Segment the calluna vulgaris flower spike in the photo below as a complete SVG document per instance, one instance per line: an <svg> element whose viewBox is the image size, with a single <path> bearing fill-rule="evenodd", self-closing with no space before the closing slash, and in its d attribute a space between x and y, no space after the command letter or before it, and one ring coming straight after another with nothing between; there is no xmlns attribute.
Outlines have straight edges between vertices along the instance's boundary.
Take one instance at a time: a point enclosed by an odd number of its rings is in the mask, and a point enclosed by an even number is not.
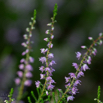
<svg viewBox="0 0 103 103"><path fill-rule="evenodd" d="M44 38L44 41L48 42L47 47L48 48L43 48L39 49L42 51L40 52L47 55L40 58L39 59L40 62L41 60L42 64L45 63L45 66L38 67L41 68L39 70L41 71L40 78L41 79L45 79L45 82L40 95L38 99L37 103L40 103L43 97L44 97L44 93L45 94L48 96L54 87L53 83L54 83L56 82L52 79L51 75L52 77L52 72L55 71L52 67L53 64L56 64L54 60L51 59L54 58L54 54L50 52L50 50L53 46L52 41L54 37L53 33L54 29L55 17L57 14L57 4L55 4L54 9L53 17L51 18L52 22L47 24L47 26L51 26L51 30L46 30L45 34L46 32L47 35L51 35L50 36L49 38ZM36 87L39 88L40 88L41 84L40 81L35 81Z"/></svg>
<svg viewBox="0 0 103 103"><path fill-rule="evenodd" d="M61 97L58 102L59 103L62 101L63 101L64 98L67 98L67 101L73 100L74 98L74 94L75 96L77 92L78 93L77 85L82 85L80 84L81 82L79 79L79 77L84 76L84 71L88 70L86 69L91 69L87 66L92 63L91 62L92 58L91 60L92 55L96 55L97 51L95 47L94 46L98 44L101 45L102 43L101 39L103 38L103 34L101 33L100 33L98 38L95 40L94 41L92 37L87 38L90 40L93 40L93 42L88 49L86 46L81 46L81 48L86 49L87 49L87 51L83 56L80 52L76 52L76 56L78 60L82 57L82 59L79 65L76 63L72 63L72 64L76 70L76 72L74 73L69 73L69 77L65 77L66 83L65 88L66 86L66 89L64 93Z"/></svg>
<svg viewBox="0 0 103 103"><path fill-rule="evenodd" d="M32 22L29 23L30 27L31 28L26 28L26 32L27 30L28 34L29 35L25 34L23 36L26 41L27 42L23 42L21 45L27 49L22 53L23 56L26 55L25 60L24 58L20 60L21 65L20 63L19 68L20 69L17 73L19 77L15 79L15 83L18 85L20 85L19 91L16 103L19 103L21 98L22 98L22 97L24 86L30 86L32 82L30 79L32 77L32 73L31 72L33 69L30 63L33 63L34 62L34 58L30 56L31 47L30 46L31 42L30 39L32 36L32 30L34 29L34 25L36 22L35 18L36 20L36 10L34 10L34 17L31 18Z"/></svg>

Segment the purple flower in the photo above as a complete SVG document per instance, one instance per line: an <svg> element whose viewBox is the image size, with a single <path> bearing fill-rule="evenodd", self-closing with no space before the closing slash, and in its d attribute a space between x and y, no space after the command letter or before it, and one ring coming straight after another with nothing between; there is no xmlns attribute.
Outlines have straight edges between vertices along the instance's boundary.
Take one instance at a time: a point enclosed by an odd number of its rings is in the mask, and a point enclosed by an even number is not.
<svg viewBox="0 0 103 103"><path fill-rule="evenodd" d="M81 46L81 48L85 49L87 47L85 46Z"/></svg>
<svg viewBox="0 0 103 103"><path fill-rule="evenodd" d="M27 47L27 44L23 42L21 45L25 47Z"/></svg>
<svg viewBox="0 0 103 103"><path fill-rule="evenodd" d="M23 57L26 53L25 50L24 52L22 52Z"/></svg>
<svg viewBox="0 0 103 103"><path fill-rule="evenodd" d="M49 42L47 45L48 47L52 48L53 46L54 45Z"/></svg>
<svg viewBox="0 0 103 103"><path fill-rule="evenodd" d="M77 86L78 84L81 85L80 83L81 81L80 80L76 80L74 84L74 86Z"/></svg>
<svg viewBox="0 0 103 103"><path fill-rule="evenodd" d="M50 71L50 69L51 68L47 67L46 66L45 71Z"/></svg>
<svg viewBox="0 0 103 103"><path fill-rule="evenodd" d="M79 60L81 56L81 53L80 52L76 52L76 56L78 59Z"/></svg>
<svg viewBox="0 0 103 103"><path fill-rule="evenodd" d="M42 57L38 59L40 60L39 61L43 62L42 63L42 65L45 61L46 63L46 57Z"/></svg>
<svg viewBox="0 0 103 103"><path fill-rule="evenodd" d="M90 68L88 66L87 64L83 64L82 68L84 72L85 71Z"/></svg>
<svg viewBox="0 0 103 103"><path fill-rule="evenodd" d="M34 70L33 69L31 65L29 63L27 66L26 64L26 69L30 71Z"/></svg>
<svg viewBox="0 0 103 103"><path fill-rule="evenodd" d="M51 65L56 64L54 60L52 60L49 64L49 66L53 66Z"/></svg>
<svg viewBox="0 0 103 103"><path fill-rule="evenodd" d="M45 78L45 74L40 74L40 79L44 79Z"/></svg>
<svg viewBox="0 0 103 103"><path fill-rule="evenodd" d="M48 58L54 58L54 57L53 53L49 53L48 56Z"/></svg>
<svg viewBox="0 0 103 103"><path fill-rule="evenodd" d="M21 80L19 79L21 78L16 78L15 81L16 85L19 85Z"/></svg>
<svg viewBox="0 0 103 103"><path fill-rule="evenodd" d="M78 67L77 63L72 63L72 67L73 65L76 69L77 71Z"/></svg>
<svg viewBox="0 0 103 103"><path fill-rule="evenodd" d="M103 43L101 39L99 42L99 45L103 45L101 44Z"/></svg>
<svg viewBox="0 0 103 103"><path fill-rule="evenodd" d="M46 30L46 32L44 33L49 34L50 32L50 30Z"/></svg>
<svg viewBox="0 0 103 103"><path fill-rule="evenodd" d="M103 34L101 33L99 33L100 38Z"/></svg>
<svg viewBox="0 0 103 103"><path fill-rule="evenodd" d="M77 75L77 79L78 78L82 76L84 76L84 74L81 70Z"/></svg>
<svg viewBox="0 0 103 103"><path fill-rule="evenodd" d="M23 76L23 72L22 71L18 71L17 73L19 77L22 77Z"/></svg>
<svg viewBox="0 0 103 103"><path fill-rule="evenodd" d="M97 51L94 47L92 53L94 55L96 55Z"/></svg>
<svg viewBox="0 0 103 103"><path fill-rule="evenodd" d="M91 64L91 58L92 57L88 56L87 63L90 64Z"/></svg>
<svg viewBox="0 0 103 103"><path fill-rule="evenodd" d="M25 59L24 58L20 60L20 63L25 63Z"/></svg>
<svg viewBox="0 0 103 103"><path fill-rule="evenodd" d="M75 98L72 96L68 96L67 99L67 103L69 100L73 100Z"/></svg>
<svg viewBox="0 0 103 103"><path fill-rule="evenodd" d="M32 77L32 73L31 72L27 72L26 75L27 78L31 78Z"/></svg>
<svg viewBox="0 0 103 103"><path fill-rule="evenodd" d="M46 95L48 95L48 91L46 91Z"/></svg>
<svg viewBox="0 0 103 103"><path fill-rule="evenodd" d="M38 89L40 85L40 81L38 81L36 82L35 80L35 84Z"/></svg>
<svg viewBox="0 0 103 103"><path fill-rule="evenodd" d="M44 66L39 67L40 69L39 70L43 72L44 70Z"/></svg>
<svg viewBox="0 0 103 103"><path fill-rule="evenodd" d="M72 84L69 83L64 86L67 88Z"/></svg>
<svg viewBox="0 0 103 103"><path fill-rule="evenodd" d="M72 78L76 78L75 73L69 73L70 77Z"/></svg>
<svg viewBox="0 0 103 103"><path fill-rule="evenodd" d="M23 70L24 68L24 64L20 64L19 67L19 69Z"/></svg>
<svg viewBox="0 0 103 103"><path fill-rule="evenodd" d="M29 57L30 64L31 63L35 62L34 61L34 58L33 57Z"/></svg>
<svg viewBox="0 0 103 103"><path fill-rule="evenodd" d="M73 87L72 90L72 94L75 95L76 94L78 90L77 87Z"/></svg>
<svg viewBox="0 0 103 103"><path fill-rule="evenodd" d="M70 78L71 77L65 77L66 82L65 83L69 82Z"/></svg>
<svg viewBox="0 0 103 103"><path fill-rule="evenodd" d="M40 51L41 49L41 53L45 54L46 51L47 53L48 49L41 48Z"/></svg>
<svg viewBox="0 0 103 103"><path fill-rule="evenodd" d="M93 38L92 37L88 37L89 40L93 40Z"/></svg>
<svg viewBox="0 0 103 103"><path fill-rule="evenodd" d="M48 38L44 38L44 41L49 41L49 39Z"/></svg>
<svg viewBox="0 0 103 103"><path fill-rule="evenodd" d="M54 37L54 35L52 35L51 38L52 40Z"/></svg>
<svg viewBox="0 0 103 103"><path fill-rule="evenodd" d="M31 86L32 82L31 80L26 80L24 83L25 86Z"/></svg>
<svg viewBox="0 0 103 103"><path fill-rule="evenodd" d="M48 84L54 83L56 82L52 79L53 78L49 76L49 77L46 78L46 80L50 83Z"/></svg>
<svg viewBox="0 0 103 103"><path fill-rule="evenodd" d="M51 84L47 86L48 91L49 90L52 90L54 87L55 86Z"/></svg>

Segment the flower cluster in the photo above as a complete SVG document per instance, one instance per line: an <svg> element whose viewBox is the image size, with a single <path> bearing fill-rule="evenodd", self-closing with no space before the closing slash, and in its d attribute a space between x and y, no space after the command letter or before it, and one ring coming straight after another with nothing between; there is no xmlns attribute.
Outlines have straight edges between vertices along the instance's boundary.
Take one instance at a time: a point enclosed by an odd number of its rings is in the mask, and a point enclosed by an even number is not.
<svg viewBox="0 0 103 103"><path fill-rule="evenodd" d="M76 69L76 73L69 73L69 77L65 77L65 81L66 85L65 84L66 89L65 94L68 93L71 95L67 96L67 101L75 99L74 98L74 96L77 92L78 94L78 91L77 86L80 85L81 85L81 81L78 79L82 76L84 76L84 71L89 70L87 69L91 69L87 66L92 63L91 62L92 59L91 58L93 54L95 56L97 52L96 48L94 46L98 44L101 45L102 43L101 37L102 38L103 37L102 33L100 33L98 38L94 41L92 37L88 37L89 40L93 40L93 45L92 43L88 49L86 46L81 46L81 48L86 49L87 49L87 51L83 56L80 52L76 52L76 56L78 60L82 57L82 59L79 65L76 63L72 63L72 66Z"/></svg>
<svg viewBox="0 0 103 103"><path fill-rule="evenodd" d="M52 77L52 72L55 71L52 67L53 64L56 64L54 60L51 60L54 58L54 54L50 52L50 49L53 47L52 40L54 38L53 31L54 30L53 23L49 23L48 25L47 23L47 26L51 26L51 30L46 30L45 34L46 32L46 34L50 34L50 38L44 38L44 41L49 42L47 44L47 48L42 48L40 49L42 54L46 54L47 55L39 58L40 63L41 61L43 65L44 62L45 66L43 66L39 67L40 72L41 70L40 79L45 79L46 81L46 86L47 90L52 90L54 87L55 86L51 84L56 82L52 79L51 75ZM38 89L40 85L40 81L35 81L36 86Z"/></svg>
<svg viewBox="0 0 103 103"><path fill-rule="evenodd" d="M34 58L30 56L30 52L31 50L30 43L31 45L32 41L30 41L30 39L32 36L32 31L34 28L34 24L37 22L35 21L36 15L36 10L34 10L34 17L30 19L33 21L29 23L30 27L31 28L26 28L26 30L28 33L29 34L24 34L23 36L26 41L21 44L22 46L26 48L26 49L22 54L22 56L26 56L26 57L21 59L20 62L21 64L19 66L19 71L17 71L17 74L19 77L15 79L15 83L18 85L20 85L20 90L18 94L17 101L17 103L19 103L20 99L22 96L24 85L27 86L31 86L32 82L30 79L32 76L31 70L32 72L33 70L33 68L30 63L33 63L34 62Z"/></svg>

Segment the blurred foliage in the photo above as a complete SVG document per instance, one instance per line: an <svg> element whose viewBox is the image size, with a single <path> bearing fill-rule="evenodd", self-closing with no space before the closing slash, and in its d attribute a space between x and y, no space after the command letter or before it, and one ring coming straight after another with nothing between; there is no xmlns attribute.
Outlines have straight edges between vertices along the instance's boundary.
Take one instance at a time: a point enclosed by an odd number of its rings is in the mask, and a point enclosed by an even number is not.
<svg viewBox="0 0 103 103"><path fill-rule="evenodd" d="M17 91L17 86L15 86L14 79L17 75L16 76L16 72L18 69L19 62L22 57L21 53L25 50L20 44L24 41L22 36L25 32L25 28L27 27L34 10L35 8L37 11L37 18L36 29L34 30L32 40L35 42L32 46L33 52L30 54L35 58L35 62L33 65L34 69L33 74L34 75L32 79L33 83L31 87L24 89L27 90L29 94L31 90L35 91L35 80L37 80L41 77L39 75L40 73L39 68L41 64L39 61L39 57L43 56L40 52L40 48L46 47L46 43L42 40L45 36L46 38L45 31L47 28L46 24L50 22L53 12L53 7L56 2L58 5L58 13L56 18L57 22L55 25L55 28L54 33L55 37L53 42L54 44L54 48L50 51L54 53L55 58L54 58L57 64L54 66L55 72L53 76L53 78L56 82L56 88L61 88L64 90L64 86L65 80L64 82L64 77L68 75L69 72L72 72L76 70L72 67L72 62L79 62L76 58L74 53L78 51L83 52L80 47L82 45L86 45L88 46L92 43L87 39L89 35L90 36L91 36L95 39L97 38L99 33L103 31L103 1L101 0L0 0L0 94L3 93L7 94L11 87L13 87L15 95L14 96L15 98ZM82 82L80 87L79 85L79 92L76 96L74 101L71 103L94 103L94 100L93 100L96 96L96 90L98 85L100 85L102 90L103 86L103 64L103 46L99 47L97 47L98 53L95 58L93 56L92 64L89 66L91 69L85 72L85 77L81 78ZM102 97L103 93L102 91L101 96ZM25 99L24 97L25 101L27 101L26 97ZM100 99L103 101L103 98Z"/></svg>

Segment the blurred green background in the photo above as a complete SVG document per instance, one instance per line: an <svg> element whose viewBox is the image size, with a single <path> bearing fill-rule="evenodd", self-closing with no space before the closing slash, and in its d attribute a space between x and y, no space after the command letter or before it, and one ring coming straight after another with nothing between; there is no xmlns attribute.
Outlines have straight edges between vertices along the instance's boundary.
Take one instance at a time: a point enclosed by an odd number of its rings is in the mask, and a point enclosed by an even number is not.
<svg viewBox="0 0 103 103"><path fill-rule="evenodd" d="M0 91L1 97L3 97L2 95L4 92L5 98L12 87L13 87L15 91L14 92L14 97L16 97L17 91L17 87L14 82L14 80L17 76L16 73L18 69L18 65L20 64L20 60L22 57L21 53L26 49L21 46L21 44L24 40L22 35L26 33L25 28L29 26L28 22L29 24L30 19L33 15L33 12L35 8L37 11L37 22L35 26L36 29L33 31L33 35L32 40L35 42L32 46L33 52L31 52L31 56L35 57L35 61L32 65L34 69L33 71L32 86L24 89L28 91L28 95L29 94L31 90L35 91L35 81L40 79L40 74L39 76L40 73L39 68L42 64L39 62L39 58L44 55L40 53L40 48L46 48L46 44L43 40L44 37L46 37L45 32L48 27L45 25L51 21L51 20L54 4L57 3L58 5L58 13L56 18L57 22L56 24L55 22L55 28L54 33L55 37L53 41L54 46L51 50L52 54L53 52L55 57L54 60L55 60L57 64L52 67L56 70L53 74L53 78L56 82L56 88L61 88L65 90L64 84L65 82L64 78L66 75L67 77L69 72L75 72L75 70L72 66L72 63L75 62L79 63L80 62L76 59L76 55L75 52L79 51L83 53L85 52L80 48L81 45L85 45L89 46L92 42L88 40L88 36L92 36L95 40L97 38L99 33L103 31L103 0L0 0ZM101 94L101 99L103 102L103 89L102 91L103 85L103 45L97 47L98 52L96 56L95 57L93 56L92 64L89 66L91 69L86 71L84 77L80 78L82 82L80 87L79 85L78 89L79 87L79 93L75 96L75 100L69 103L95 103L94 99L97 95L97 88L100 84L102 93ZM24 100L27 103L27 99L25 97Z"/></svg>

